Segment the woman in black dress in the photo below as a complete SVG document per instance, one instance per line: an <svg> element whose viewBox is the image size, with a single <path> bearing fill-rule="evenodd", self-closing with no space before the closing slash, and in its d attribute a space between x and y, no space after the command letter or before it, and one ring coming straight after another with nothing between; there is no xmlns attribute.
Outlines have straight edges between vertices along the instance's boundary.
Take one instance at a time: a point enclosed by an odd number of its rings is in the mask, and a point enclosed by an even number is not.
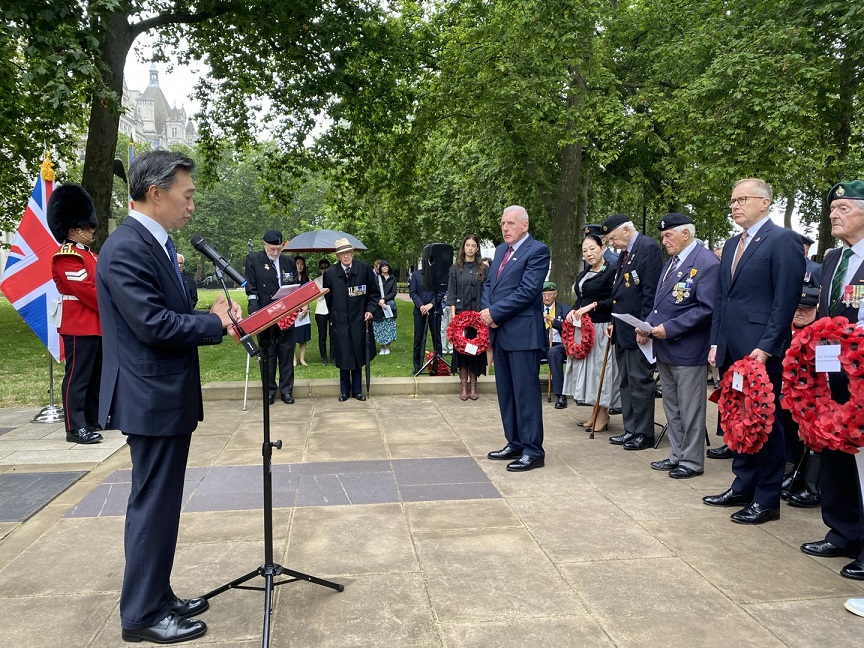
<svg viewBox="0 0 864 648"><path fill-rule="evenodd" d="M479 239L473 235L467 235L459 248L456 262L451 266L449 275L446 306L451 310L451 318L463 311L481 311L481 298L487 267L479 258L480 246ZM473 355L454 352L453 357L454 367L458 367L460 379L460 399L464 401L468 399L477 400L476 384L478 375L486 373L487 358L485 353Z"/></svg>

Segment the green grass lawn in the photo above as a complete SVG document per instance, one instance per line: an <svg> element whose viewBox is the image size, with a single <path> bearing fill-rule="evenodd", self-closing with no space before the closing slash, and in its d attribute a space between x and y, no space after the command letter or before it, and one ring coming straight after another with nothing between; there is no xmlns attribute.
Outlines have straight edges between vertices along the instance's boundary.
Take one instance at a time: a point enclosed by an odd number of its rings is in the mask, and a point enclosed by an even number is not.
<svg viewBox="0 0 864 648"><path fill-rule="evenodd" d="M6 300L0 295L0 355L3 365L3 379L0 383L0 407L43 405L48 403L49 375L47 350ZM413 306L410 301L398 299L397 340L391 345L391 355L375 357L372 372L376 377L407 376L412 375ZM221 345L200 347L200 358L202 382L244 380L247 355L242 347L226 336ZM308 367L298 366L295 375L297 379L316 378L338 378L338 369L333 365L322 366L317 341L317 328L312 317L312 338L307 345L306 356ZM220 291L200 289L197 309L206 310ZM60 403L60 386L65 366L54 363L53 367L55 402ZM245 315L246 296L241 289L230 292L244 308ZM250 366L250 375L255 379L259 373L256 360Z"/></svg>

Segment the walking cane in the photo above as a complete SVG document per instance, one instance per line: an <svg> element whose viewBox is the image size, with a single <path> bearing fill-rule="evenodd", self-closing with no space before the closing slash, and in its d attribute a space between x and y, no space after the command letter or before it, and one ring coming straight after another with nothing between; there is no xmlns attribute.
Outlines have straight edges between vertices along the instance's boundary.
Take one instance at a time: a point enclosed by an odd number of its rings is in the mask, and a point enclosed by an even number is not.
<svg viewBox="0 0 864 648"><path fill-rule="evenodd" d="M552 382L551 369L551 365L548 358L548 350L547 353L547 368L548 372L547 389L547 404L552 402L551 396ZM550 322L549 331L548 349L551 349L552 345L553 335L553 328Z"/></svg>
<svg viewBox="0 0 864 648"><path fill-rule="evenodd" d="M245 376L244 395L243 400L242 411L247 411L247 400L249 380L250 360L251 356L247 352L246 363Z"/></svg>
<svg viewBox="0 0 864 648"><path fill-rule="evenodd" d="M598 413L600 405L600 397L604 381L611 341L611 336L607 336L606 343L598 388L592 415L592 426L589 437L591 439L595 439L594 427L596 427L596 417Z"/></svg>

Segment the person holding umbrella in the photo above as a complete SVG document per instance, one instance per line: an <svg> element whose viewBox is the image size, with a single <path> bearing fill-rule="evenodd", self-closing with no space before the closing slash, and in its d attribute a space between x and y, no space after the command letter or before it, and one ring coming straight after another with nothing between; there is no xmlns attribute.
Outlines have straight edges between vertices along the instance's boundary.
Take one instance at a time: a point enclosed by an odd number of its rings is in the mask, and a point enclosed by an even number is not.
<svg viewBox="0 0 864 648"><path fill-rule="evenodd" d="M331 342L336 364L340 371L340 402L345 402L351 394L358 400L363 401L361 370L364 362L368 364L375 355L374 343L370 345L368 334L368 323L378 308L379 293L374 274L364 261L353 259L354 248L347 238L337 239L335 252L338 262L324 272L323 286L329 290L325 298L331 321Z"/></svg>

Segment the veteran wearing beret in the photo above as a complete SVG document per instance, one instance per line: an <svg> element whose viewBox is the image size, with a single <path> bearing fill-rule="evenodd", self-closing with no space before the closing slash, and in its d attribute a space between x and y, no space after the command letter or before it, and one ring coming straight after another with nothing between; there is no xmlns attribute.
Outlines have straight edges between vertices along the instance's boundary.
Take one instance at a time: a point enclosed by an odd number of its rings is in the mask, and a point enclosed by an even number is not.
<svg viewBox="0 0 864 648"><path fill-rule="evenodd" d="M551 381L552 393L556 395L555 409L563 409L567 407L567 397L563 394L564 374L563 368L567 358L567 354L561 338L561 330L562 324L571 309L568 305L557 301L558 292L557 285L550 280L543 283L542 294L547 346L543 351L543 355L547 360Z"/></svg>
<svg viewBox="0 0 864 648"><path fill-rule="evenodd" d="M637 342L645 345L651 337L662 385L662 400L668 424L668 436L672 447L668 458L650 463L654 470L669 471L670 478L683 479L701 475L704 469L705 424L707 392L704 380L706 376L710 329L720 262L715 255L695 238L695 225L688 216L678 213L669 213L657 225L664 246L671 257L664 267L654 301L654 306L646 321L654 327L649 333L637 332Z"/></svg>
<svg viewBox="0 0 864 648"><path fill-rule="evenodd" d="M855 323L864 302L864 180L837 183L828 193L827 200L830 206L831 234L842 242L842 247L827 252L823 265L823 285L817 311L817 318L842 316ZM846 557L855 559L840 570L841 575L849 579L864 580L864 529L861 514L862 493L860 476L864 470L864 452L853 455L839 451L824 449L821 453L821 473L822 519L829 530L824 540L805 543L800 547L804 553L822 557ZM833 401L842 404L849 400L848 378L844 372L828 374ZM864 611L864 600L859 607Z"/></svg>

